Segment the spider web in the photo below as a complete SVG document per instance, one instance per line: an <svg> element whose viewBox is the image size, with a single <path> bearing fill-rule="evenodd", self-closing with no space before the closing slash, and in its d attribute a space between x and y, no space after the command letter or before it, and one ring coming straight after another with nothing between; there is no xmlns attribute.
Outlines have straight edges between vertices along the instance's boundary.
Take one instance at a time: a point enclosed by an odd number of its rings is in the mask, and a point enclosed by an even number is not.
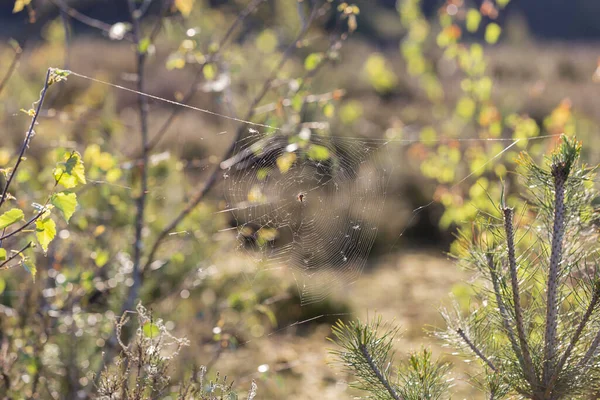
<svg viewBox="0 0 600 400"><path fill-rule="evenodd" d="M391 155L392 144L404 147L415 143L442 144L445 139L424 141L411 134L411 139L380 139L337 136L320 126L311 130L305 126L298 132L288 132L284 129L240 119L135 90L70 71L75 76L177 106L266 130L264 134L251 127L247 136L236 142L232 157L221 164L225 189L226 207L219 213L230 213L232 221L230 230L235 231L238 242L238 249L259 265L277 269L288 266L296 282L303 304L321 301L336 289L347 286L357 280L367 263L368 256L374 244L386 198L386 188L398 155ZM490 142L502 143L501 150L450 187L450 191L485 168L520 142L546 139L557 135L549 135L523 139L499 138L452 138L462 144ZM414 209L405 228L425 209L435 203L433 199L428 203ZM398 238L405 234L403 229Z"/></svg>
<svg viewBox="0 0 600 400"><path fill-rule="evenodd" d="M318 134L304 127L298 135L289 135L279 132L263 134L251 129L251 134L237 143L235 155L220 166L224 169L226 208L223 212L231 213L240 249L255 261L267 267L287 266L294 276L303 304L321 301L335 289L353 282L359 277L367 262L368 255L376 239L378 220L385 203L388 172L381 160L383 147L367 141Z"/></svg>

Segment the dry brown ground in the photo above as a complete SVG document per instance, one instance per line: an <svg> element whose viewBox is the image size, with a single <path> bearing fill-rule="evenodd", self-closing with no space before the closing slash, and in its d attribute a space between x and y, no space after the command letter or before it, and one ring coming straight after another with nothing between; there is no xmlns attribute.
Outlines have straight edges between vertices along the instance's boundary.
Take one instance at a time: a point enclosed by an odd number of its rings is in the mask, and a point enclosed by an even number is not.
<svg viewBox="0 0 600 400"><path fill-rule="evenodd" d="M449 356L451 349L443 349L440 342L429 333L435 327L443 327L443 322L438 311L441 305L448 304L453 287L460 285L469 278L468 274L459 270L450 260L438 255L413 253L390 257L370 272L364 273L355 284L340 293L335 293L334 298L349 301L356 317L364 319L377 313L382 315L383 319L394 323L401 327L402 335L396 339L396 360L403 359L407 353L425 346L431 347L436 355L445 357L453 362L454 398L478 399L483 396L464 381L468 367L463 360ZM358 393L348 388L348 382L353 378L332 364L333 359L327 352L335 346L325 338L331 334L329 324L322 324L308 335L297 335L293 328L250 342L242 348L234 352L223 354L214 367L236 376L238 387L247 385L254 378L259 386L259 399L350 399ZM257 367L264 364L268 365L270 371L259 374Z"/></svg>

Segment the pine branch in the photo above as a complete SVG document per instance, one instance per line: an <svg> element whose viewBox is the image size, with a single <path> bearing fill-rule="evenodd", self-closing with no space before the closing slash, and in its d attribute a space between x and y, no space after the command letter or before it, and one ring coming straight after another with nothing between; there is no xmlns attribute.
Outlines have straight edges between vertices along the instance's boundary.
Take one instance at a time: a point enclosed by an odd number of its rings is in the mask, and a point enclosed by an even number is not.
<svg viewBox="0 0 600 400"><path fill-rule="evenodd" d="M492 254L487 254L487 261L494 292L502 320L505 329L515 355L519 361L521 368L525 368L525 364L522 353L516 338L515 333L511 325L510 315L503 300L499 285L499 278L495 268L494 260Z"/></svg>
<svg viewBox="0 0 600 400"><path fill-rule="evenodd" d="M464 331L460 328L456 330L456 332L463 340L474 353L484 362L485 362L492 371L496 372L498 371L494 364L482 353L466 335Z"/></svg>
<svg viewBox="0 0 600 400"><path fill-rule="evenodd" d="M544 386L548 386L551 378L554 372L554 364L556 355L557 345L556 341L558 320L558 290L560 275L560 266L562 259L563 245L563 241L565 229L565 186L569 171L564 163L553 163L552 170L552 175L554 179L554 189L555 193L554 210L554 219L552 237L550 262L548 274L547 297L546 320L544 352L544 361L542 379Z"/></svg>
<svg viewBox="0 0 600 400"><path fill-rule="evenodd" d="M402 399L396 392L389 382L385 375L381 372L370 353L367 347L364 343L359 344L359 349L365 360L374 374L393 399L398 400Z"/></svg>
<svg viewBox="0 0 600 400"><path fill-rule="evenodd" d="M508 257L510 273L517 332L524 363L524 374L526 379L533 389L538 385L537 378L535 373L524 326L519 289L515 249L513 220L514 212L512 208L505 207L503 210L504 216L504 225L508 250Z"/></svg>
<svg viewBox="0 0 600 400"><path fill-rule="evenodd" d="M585 368L585 369L589 368L589 362L595 354L600 344L600 330L599 330L591 343L589 348L584 356L581 360L578 365Z"/></svg>
<svg viewBox="0 0 600 400"><path fill-rule="evenodd" d="M595 289L587 309L580 322L565 352L559 362L552 376L546 389L546 394L550 394L554 385L561 373L567 361L571 355L573 350L577 344L595 309L600 299L600 286L597 282Z"/></svg>

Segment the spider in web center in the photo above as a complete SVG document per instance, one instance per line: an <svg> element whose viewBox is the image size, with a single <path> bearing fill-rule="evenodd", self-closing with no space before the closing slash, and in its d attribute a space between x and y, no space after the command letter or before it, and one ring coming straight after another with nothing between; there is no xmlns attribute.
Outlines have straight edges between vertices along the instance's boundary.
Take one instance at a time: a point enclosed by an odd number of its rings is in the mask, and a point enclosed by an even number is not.
<svg viewBox="0 0 600 400"><path fill-rule="evenodd" d="M304 193L300 193L296 195L298 196L296 197L298 202L303 203L306 199L306 195Z"/></svg>

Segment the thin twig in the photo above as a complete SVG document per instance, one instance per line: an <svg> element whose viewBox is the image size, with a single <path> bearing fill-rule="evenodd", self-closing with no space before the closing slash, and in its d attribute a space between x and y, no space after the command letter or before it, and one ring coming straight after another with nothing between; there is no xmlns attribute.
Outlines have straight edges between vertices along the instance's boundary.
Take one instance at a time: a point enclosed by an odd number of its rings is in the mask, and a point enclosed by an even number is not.
<svg viewBox="0 0 600 400"><path fill-rule="evenodd" d="M464 331L460 328L456 330L456 332L463 340L474 353L484 362L485 362L492 371L496 372L498 371L494 364L482 353L466 335Z"/></svg>
<svg viewBox="0 0 600 400"><path fill-rule="evenodd" d="M40 113L43 102L50 84L50 76L53 68L48 68L43 88L40 94L40 98L37 102L37 106L27 133L22 145L19 155L4 188L2 195L0 198L0 208L2 207L7 197L8 190L11 183L17 172L18 168L23 160L26 149L27 150L30 141L34 134L34 128L38 117Z"/></svg>
<svg viewBox="0 0 600 400"><path fill-rule="evenodd" d="M86 25L91 27L96 28L107 33L110 33L112 27L111 25L96 19L89 17L70 7L63 2L63 0L48 0L52 3L62 11L74 19ZM134 35L128 32L126 32L123 37L126 41L134 41Z"/></svg>
<svg viewBox="0 0 600 400"><path fill-rule="evenodd" d="M5 266L15 258L19 256L33 245L33 242L29 242L29 243L17 252L0 264L0 270L4 269L8 269Z"/></svg>
<svg viewBox="0 0 600 400"><path fill-rule="evenodd" d="M204 198L205 196L216 183L220 175L220 162L213 171L203 186L196 194L183 210L168 224L163 229L159 234L152 246L145 264L143 270L146 271L148 266L154 261L155 254L164 240L172 230L176 228L196 207ZM243 120L250 120L254 115L257 106L266 94L277 77L280 70L288 60L297 43L302 39L308 30L310 23L302 28L297 36L283 54L278 64L272 72L270 77L266 80L261 90L251 103L247 112ZM244 133L245 125L243 124L238 127L236 134L229 147L221 159L225 161L233 154L236 144ZM318 8L314 7L309 20L311 24L317 14Z"/></svg>
<svg viewBox="0 0 600 400"><path fill-rule="evenodd" d="M364 343L362 343L358 346L361 352L367 363L373 372L377 377L377 378L385 388L392 398L396 400L401 400L402 398L394 389L391 385L386 377L380 370L377 366Z"/></svg>
<svg viewBox="0 0 600 400"><path fill-rule="evenodd" d="M12 75L15 71L19 63L19 61L23 53L23 51L21 47L17 45L13 59L6 73L0 82L0 93L3 93L2 92Z"/></svg>
<svg viewBox="0 0 600 400"><path fill-rule="evenodd" d="M515 211L511 208L506 207L503 209L504 217L504 225L508 251L508 257L512 291L517 332L525 366L524 373L527 380L532 387L533 392L538 384L527 340L520 302L521 302L519 289L517 268L515 251L513 217Z"/></svg>
<svg viewBox="0 0 600 400"><path fill-rule="evenodd" d="M209 55L203 63L199 65L195 75L190 84L190 88L184 96L180 103L187 104L197 92L198 85L203 76L204 68L215 60L239 25L241 23L265 0L254 0L243 12L239 14L235 21L231 25L228 30L218 44L217 52ZM147 146L149 151L152 149L161 141L168 129L182 110L179 106L172 110L170 114L153 137L149 141Z"/></svg>
<svg viewBox="0 0 600 400"><path fill-rule="evenodd" d="M18 233L22 231L28 227L32 224L38 219L39 219L46 210L45 206L41 211L21 226L13 231L0 237L0 241L2 241L9 238Z"/></svg>

